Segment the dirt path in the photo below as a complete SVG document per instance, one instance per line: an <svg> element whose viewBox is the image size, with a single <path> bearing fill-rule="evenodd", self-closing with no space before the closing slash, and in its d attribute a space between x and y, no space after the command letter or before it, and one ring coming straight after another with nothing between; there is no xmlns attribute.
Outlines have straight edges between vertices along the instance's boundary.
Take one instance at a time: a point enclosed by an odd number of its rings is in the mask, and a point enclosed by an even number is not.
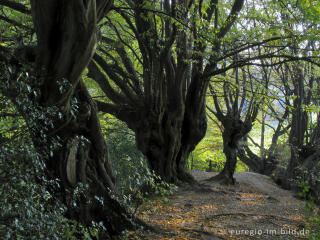
<svg viewBox="0 0 320 240"><path fill-rule="evenodd" d="M151 202L140 207L138 211L138 216L150 224L166 230L167 232L163 234L156 234L145 231L132 232L128 234L128 239L173 239L177 240L188 239L260 239L304 239L308 234L308 230L304 229L305 224L304 219L306 212L304 208L304 202L294 198L292 193L282 189L275 185L270 178L262 175L248 172L236 173L235 177L238 183L234 186L222 186L216 183L205 181L209 178L216 174L214 173L194 172L194 176L202 184L203 188L199 189L181 188L173 195L169 197L170 201L166 203L162 200L158 199Z"/></svg>

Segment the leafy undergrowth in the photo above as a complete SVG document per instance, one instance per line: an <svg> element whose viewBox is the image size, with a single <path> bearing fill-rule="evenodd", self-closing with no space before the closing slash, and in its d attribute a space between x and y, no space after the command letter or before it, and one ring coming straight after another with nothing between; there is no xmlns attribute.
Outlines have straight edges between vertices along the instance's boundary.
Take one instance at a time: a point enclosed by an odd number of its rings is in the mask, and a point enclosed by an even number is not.
<svg viewBox="0 0 320 240"><path fill-rule="evenodd" d="M149 224L160 228L165 231L158 233L150 232L141 230L127 233L127 239L155 239L163 240L172 239L176 240L205 239L307 239L313 234L307 227L305 219L307 213L304 207L304 202L293 197L292 193L281 189L264 176L250 173L243 173L237 176L238 183L234 186L222 186L216 183L203 181L213 175L209 173L195 176L197 180L201 180L202 186L199 188L180 188L176 193L169 197L169 201L165 201L158 199L143 204L138 210L138 217L142 219Z"/></svg>

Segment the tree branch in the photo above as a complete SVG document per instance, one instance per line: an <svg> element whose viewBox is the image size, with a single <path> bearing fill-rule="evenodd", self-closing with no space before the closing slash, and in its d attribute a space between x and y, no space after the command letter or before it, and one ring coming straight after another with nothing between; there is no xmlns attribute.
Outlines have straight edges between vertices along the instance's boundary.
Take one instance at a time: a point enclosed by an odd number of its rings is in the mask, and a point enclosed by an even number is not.
<svg viewBox="0 0 320 240"><path fill-rule="evenodd" d="M8 0L0 0L0 5L5 6L12 9L20 12L26 14L30 15L31 13L31 12L27 7L20 3Z"/></svg>
<svg viewBox="0 0 320 240"><path fill-rule="evenodd" d="M116 92L111 86L108 80L101 72L97 66L95 62L91 61L88 67L89 71L87 76L93 79L98 83L100 87L109 99L118 104L126 103L128 101L127 100L124 96L119 93Z"/></svg>
<svg viewBox="0 0 320 240"><path fill-rule="evenodd" d="M18 22L2 15L0 15L0 20L6 21L6 22L18 27L31 31L33 30L33 29Z"/></svg>
<svg viewBox="0 0 320 240"><path fill-rule="evenodd" d="M217 35L218 39L219 39L223 38L230 29L234 23L237 18L239 13L243 6L244 2L244 0L235 0L235 1L231 10L231 11L224 24L224 26L222 26Z"/></svg>
<svg viewBox="0 0 320 240"><path fill-rule="evenodd" d="M119 66L115 65L107 64L102 57L97 54L95 54L93 58L110 78L121 90L129 100L125 102L130 103L138 103L139 101L137 95L130 89L126 83L127 81L128 83L127 76L123 75L124 79L122 79L116 74L119 74ZM120 73L120 75L124 72Z"/></svg>

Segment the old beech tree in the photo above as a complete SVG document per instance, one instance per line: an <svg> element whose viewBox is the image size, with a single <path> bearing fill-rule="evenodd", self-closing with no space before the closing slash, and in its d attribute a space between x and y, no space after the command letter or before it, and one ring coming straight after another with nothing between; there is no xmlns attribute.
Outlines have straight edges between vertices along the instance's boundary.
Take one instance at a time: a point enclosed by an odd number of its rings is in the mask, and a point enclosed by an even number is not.
<svg viewBox="0 0 320 240"><path fill-rule="evenodd" d="M81 75L93 56L97 40L97 24L108 12L113 4L113 0L74 0L70 1L56 0L31 0L31 12L37 39L36 45L28 46L23 44L18 48L10 59L4 53L10 53L9 49L1 47L1 60L8 64L9 74L13 86L16 81L30 81L31 92L35 92L39 94L26 96L34 106L30 108L17 103L18 108L29 126L35 126L30 129L35 144L38 150L47 155L47 164L48 174L54 179L59 178L62 194L54 192L55 196L60 196L68 208L68 216L86 225L91 225L93 221L103 223L109 234L116 234L133 226L124 208L116 201L111 198L110 192L114 187L114 180L108 156L108 150L100 128L96 104L91 98L81 79ZM20 3L9 1L0 1L1 5L23 13L30 14L29 10ZM80 198L72 199L72 190L80 182L88 185ZM41 111L40 115L47 118L32 118L33 110ZM52 110L51 115L46 115L48 109ZM101 231L102 240L105 233ZM11 96L14 102L17 97ZM49 121L51 125L47 125Z"/></svg>
<svg viewBox="0 0 320 240"><path fill-rule="evenodd" d="M209 87L213 100L214 105L214 109L208 106L207 107L210 112L213 113L222 126L223 150L226 157L226 162L223 169L220 174L210 179L211 180L216 180L225 184L234 184L235 182L233 177L236 167L238 155L238 151L240 147L240 142L251 130L258 113L259 106L262 100L261 96L258 94L260 87L254 84L254 81L265 81L265 75L259 80L254 77L257 71L256 69L253 70L249 68L236 68L232 70L232 74L227 74L223 77L224 79L219 92L219 84L214 88L211 84Z"/></svg>
<svg viewBox="0 0 320 240"><path fill-rule="evenodd" d="M89 76L97 82L110 101L97 101L98 109L103 112L112 114L126 123L135 132L137 145L147 158L151 169L168 182L194 182L193 177L186 171L186 164L189 155L204 136L207 128L205 99L210 78L220 72L217 64L224 56L221 50L222 41L234 23L243 5L244 0L235 0L228 15L220 15L219 8L217 0L206 1L166 0L156 3L152 3L143 0L129 1L126 7L115 8L121 18L120 24L111 20L105 23L106 28L112 30L115 37L102 36L102 41L113 47L111 49L102 45L89 66ZM205 36L210 37L207 41ZM201 22L201 26L196 25Z"/></svg>

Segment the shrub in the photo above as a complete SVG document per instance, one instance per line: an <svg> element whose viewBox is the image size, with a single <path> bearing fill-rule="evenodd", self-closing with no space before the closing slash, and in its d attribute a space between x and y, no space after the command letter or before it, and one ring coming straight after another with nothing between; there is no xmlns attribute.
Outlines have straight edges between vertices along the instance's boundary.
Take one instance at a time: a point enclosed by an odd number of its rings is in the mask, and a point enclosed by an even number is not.
<svg viewBox="0 0 320 240"><path fill-rule="evenodd" d="M97 231L91 228L90 231L75 221L71 221L64 217L66 207L47 190L59 187L58 180L47 180L45 172L45 159L35 150L24 122L17 112L10 104L5 97L1 97L0 104L5 107L0 110L0 215L0 233L1 239L79 239L79 235L84 239L92 239L91 236L95 235Z"/></svg>
<svg viewBox="0 0 320 240"><path fill-rule="evenodd" d="M316 240L320 239L320 211L319 206L316 205L313 197L310 191L311 191L310 187L306 182L302 181L299 184L302 190L299 194L299 196L304 198L305 200L305 207L308 211L310 215L306 219L311 235L310 233L309 239L312 240Z"/></svg>
<svg viewBox="0 0 320 240"><path fill-rule="evenodd" d="M147 160L145 156L137 149L134 134L131 130L127 128L125 124L109 116L102 123L107 142L109 149L112 166L116 180L116 198L124 205L135 212L139 205L148 200L148 196L152 194L163 197L166 201L166 196L172 193L175 188L173 185L163 182L160 178L148 168Z"/></svg>

